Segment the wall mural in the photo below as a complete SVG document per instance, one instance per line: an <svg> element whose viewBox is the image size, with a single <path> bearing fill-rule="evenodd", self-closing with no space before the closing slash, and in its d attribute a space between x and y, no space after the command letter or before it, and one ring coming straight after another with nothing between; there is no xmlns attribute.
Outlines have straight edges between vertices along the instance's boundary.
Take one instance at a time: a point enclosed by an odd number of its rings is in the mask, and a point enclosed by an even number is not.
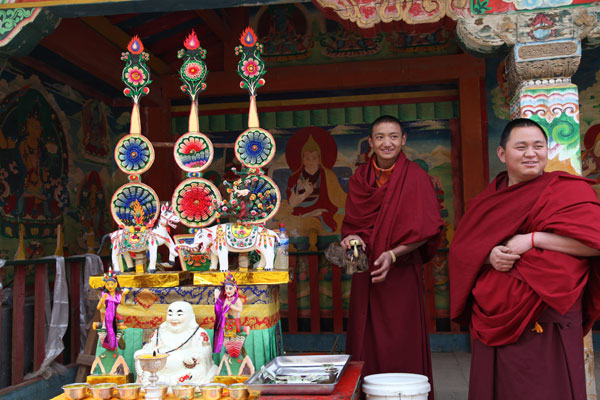
<svg viewBox="0 0 600 400"><path fill-rule="evenodd" d="M80 254L85 252L90 244L98 245L101 235L111 230L111 221L107 218L106 193L114 186L113 179L114 170L110 157L114 139L112 125L118 127L109 107L99 101L85 98L70 87L44 76L38 75L28 68L16 63L9 63L0 76L0 258L12 259L18 246L18 239L21 225L24 230L25 254L29 259L53 254L56 247L57 224L64 226L65 254ZM93 236L94 242L86 241Z"/></svg>
<svg viewBox="0 0 600 400"><path fill-rule="evenodd" d="M367 161L370 149L366 140L371 121L383 114L392 114L404 121L403 126L408 135L405 154L428 172L435 188L445 226L444 238L437 254L427 267L432 269L437 318L448 321L448 287L447 256L448 244L454 232L454 205L452 155L452 119L457 117L456 102L419 103L419 97L427 97L428 90L441 89L436 87L423 87L410 104L399 104L399 93L386 93L375 95L393 99L380 106L381 100L362 101L358 92L353 98L357 104L337 104L334 97L307 100L306 111L293 106L293 111L285 107L285 101L266 99L261 100L261 105L275 111L260 114L261 124L275 136L277 151L266 172L277 184L282 195L281 207L270 228L275 228L279 222L284 222L292 244L299 250L309 250L311 236L317 236L317 249L324 250L331 242L339 240L349 178L358 165ZM232 112L225 115L209 114L208 108L215 106L208 99L205 106L199 105L201 120L200 131L208 135L214 143L232 141L243 128L244 114L239 119ZM214 160L204 177L223 187L221 179L235 178L230 168L239 168L231 150L216 147ZM300 317L307 317L310 309L309 298L308 259L300 256L296 265L298 301ZM333 310L331 266L323 256L319 258L320 303L323 310ZM184 107L175 107L174 127L179 135L187 130L187 112ZM343 276L342 287L344 306L349 306L350 276ZM280 297L283 309L287 308L287 287L282 287ZM319 102L336 103L336 108L329 106L318 106ZM455 96L456 88L442 87ZM222 130L228 126L240 129ZM271 103L281 105L274 110Z"/></svg>

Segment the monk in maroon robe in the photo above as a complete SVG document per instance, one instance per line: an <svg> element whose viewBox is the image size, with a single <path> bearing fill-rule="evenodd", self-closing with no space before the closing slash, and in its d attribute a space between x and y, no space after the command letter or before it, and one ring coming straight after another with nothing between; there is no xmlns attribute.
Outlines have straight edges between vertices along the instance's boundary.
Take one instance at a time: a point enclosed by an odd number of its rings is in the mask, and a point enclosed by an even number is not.
<svg viewBox="0 0 600 400"><path fill-rule="evenodd" d="M468 325L473 340L469 400L543 399L548 400L585 400L586 396L582 338L600 313L600 272L597 257L600 253L600 206L589 180L562 172L544 173L548 152L547 139L543 130L537 123L527 119L518 119L509 123L502 134L498 155L508 171L499 174L485 190L470 202L468 210L461 220L451 245L449 259L451 307L451 318Z"/></svg>
<svg viewBox="0 0 600 400"><path fill-rule="evenodd" d="M369 142L374 151L374 155L369 162L358 167L350 180L342 231L342 246L348 249L350 240L359 240L369 258L369 271L353 274L346 351L356 360L365 360L364 374L395 372L415 373L428 376L432 384L431 361L428 331L426 327L422 272L422 264L432 258L439 244L442 227L439 207L430 177L422 168L407 159L402 150L406 140L406 134L402 132L400 122L393 117L383 116L373 123ZM434 396L431 389L430 400Z"/></svg>

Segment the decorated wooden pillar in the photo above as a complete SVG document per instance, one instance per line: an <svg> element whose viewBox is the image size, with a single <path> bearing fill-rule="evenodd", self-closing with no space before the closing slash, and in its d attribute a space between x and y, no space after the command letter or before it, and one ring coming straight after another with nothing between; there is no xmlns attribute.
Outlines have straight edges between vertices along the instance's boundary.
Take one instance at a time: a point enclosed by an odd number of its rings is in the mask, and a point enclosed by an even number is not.
<svg viewBox="0 0 600 400"><path fill-rule="evenodd" d="M560 170L581 176L581 162L579 120L579 96L577 86L569 80L578 68L581 56L581 45L578 39L534 43L516 44L506 59L506 69L509 85L514 94L511 103L511 119L522 117L531 119L539 123L547 131L549 154L546 172ZM584 354L588 400L597 400L595 382L593 343L591 330L584 338Z"/></svg>
<svg viewBox="0 0 600 400"><path fill-rule="evenodd" d="M577 70L581 56L581 46L578 39L532 43L516 44L506 59L506 67L509 85L514 95L511 102L511 119L522 117L532 119L544 127L548 136L549 157L546 171L562 170L574 174L581 174L580 142L579 137L579 99L577 86L571 83L570 78Z"/></svg>
<svg viewBox="0 0 600 400"><path fill-rule="evenodd" d="M546 129L549 140L549 155L546 171L561 170L581 175L579 116L579 98L577 86L571 83L571 78L578 68L582 52L581 43L591 47L600 44L600 6L597 2L583 1L576 7L557 2L486 1L472 0L470 12L457 20L457 35L462 44L472 52L479 54L497 54L509 48L509 53L506 58L506 71L512 95L511 108L511 118L523 117L533 119ZM590 332L584 339L584 351L588 400L597 400L594 375L594 363L592 337ZM542 8L550 5L555 8Z"/></svg>

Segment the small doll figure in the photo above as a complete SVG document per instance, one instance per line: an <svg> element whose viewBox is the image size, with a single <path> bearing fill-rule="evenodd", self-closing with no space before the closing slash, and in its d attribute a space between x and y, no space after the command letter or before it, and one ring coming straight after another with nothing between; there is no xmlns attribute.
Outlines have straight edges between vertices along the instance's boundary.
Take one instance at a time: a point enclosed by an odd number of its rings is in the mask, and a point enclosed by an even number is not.
<svg viewBox="0 0 600 400"><path fill-rule="evenodd" d="M240 370L237 374L250 374L254 372L254 368L250 359L245 353L243 346L246 339L250 332L250 327L246 326L241 326L241 313L243 309L243 305L246 299L239 293L237 283L233 275L229 273L222 283L221 289L215 289L215 319L213 349L213 353L220 353L224 345L225 349L225 354L220 364L218 373L219 375L224 364L229 375L232 375L231 368L232 360L236 360L240 358L239 363Z"/></svg>
<svg viewBox="0 0 600 400"><path fill-rule="evenodd" d="M93 328L96 330L104 331L105 335L102 344L103 347L112 351L116 350L118 342L123 330L127 328L123 323L123 318L117 312L118 305L122 303L130 289L121 290L117 279L112 270L109 270L108 274L105 274L103 280L105 284L103 294L98 303L97 308L100 312L102 322L98 323L94 323Z"/></svg>

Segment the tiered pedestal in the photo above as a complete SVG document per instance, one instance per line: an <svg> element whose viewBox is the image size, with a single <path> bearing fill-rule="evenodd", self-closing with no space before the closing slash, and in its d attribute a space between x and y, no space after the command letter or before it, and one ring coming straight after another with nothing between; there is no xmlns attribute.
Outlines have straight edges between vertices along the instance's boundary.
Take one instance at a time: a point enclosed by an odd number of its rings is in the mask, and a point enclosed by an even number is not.
<svg viewBox="0 0 600 400"><path fill-rule="evenodd" d="M148 341L153 331L165 320L169 304L178 301L186 301L192 305L198 324L207 331L212 343L215 318L214 311L215 298L214 291L225 280L225 272L190 272L185 271L174 273L142 274L122 274L117 277L121 287L131 289L118 309L118 313L124 318L124 324L129 328L124 332L127 345L126 350L119 350L132 371L135 371L133 353ZM286 284L289 280L289 271L257 271L241 272L231 271L238 283L240 294L246 298L241 318L241 326L249 326L251 330L244 346L256 369L260 368L275 357L283 353L279 310L280 306L278 296L279 284ZM102 277L90 277L90 287L100 289L103 284ZM219 366L223 353L213 355L213 361Z"/></svg>

